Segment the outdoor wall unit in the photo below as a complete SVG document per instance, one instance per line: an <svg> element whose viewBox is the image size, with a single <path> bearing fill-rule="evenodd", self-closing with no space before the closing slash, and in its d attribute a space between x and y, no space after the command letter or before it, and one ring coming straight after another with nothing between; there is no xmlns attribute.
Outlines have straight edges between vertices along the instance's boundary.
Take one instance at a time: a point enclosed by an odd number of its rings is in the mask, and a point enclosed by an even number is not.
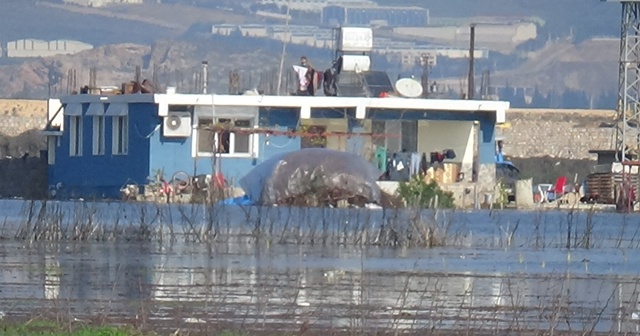
<svg viewBox="0 0 640 336"><path fill-rule="evenodd" d="M190 137L192 128L191 121L191 113L187 112L170 112L167 116L163 118L163 135L166 137Z"/></svg>

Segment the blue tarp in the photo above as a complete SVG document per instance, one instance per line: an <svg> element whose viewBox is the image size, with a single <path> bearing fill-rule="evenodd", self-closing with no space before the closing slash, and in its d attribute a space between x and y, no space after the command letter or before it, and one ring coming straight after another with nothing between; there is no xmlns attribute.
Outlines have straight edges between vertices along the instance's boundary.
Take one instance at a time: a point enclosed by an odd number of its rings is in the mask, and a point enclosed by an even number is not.
<svg viewBox="0 0 640 336"><path fill-rule="evenodd" d="M245 195L243 196L234 198L230 198L223 200L218 203L218 205L252 205L254 204L249 197L249 196Z"/></svg>

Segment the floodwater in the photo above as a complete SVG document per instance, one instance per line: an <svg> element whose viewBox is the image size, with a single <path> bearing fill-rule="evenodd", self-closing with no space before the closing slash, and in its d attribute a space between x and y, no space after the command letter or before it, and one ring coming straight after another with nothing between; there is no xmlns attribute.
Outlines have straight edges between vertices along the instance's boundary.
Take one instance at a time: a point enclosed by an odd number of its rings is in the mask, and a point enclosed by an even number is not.
<svg viewBox="0 0 640 336"><path fill-rule="evenodd" d="M535 331L590 331L606 333L637 332L639 323L640 216L600 213L487 211L423 213L417 221L415 215L362 210L266 209L217 208L213 217L207 208L157 206L142 210L140 205L63 203L48 203L50 220L61 223L60 231L69 233L80 228L76 222L93 221L90 230L104 232L86 240L41 241L24 232L25 222L34 223L42 208L23 201L0 201L0 267L0 310L9 318L31 317L36 313L59 314L76 319L100 318L144 325L153 328L207 330L219 329L278 330L340 330L348 332L411 330L421 333L431 330L468 330L492 333ZM395 231L428 221L448 238L430 249L418 244L391 244L395 242L418 242L397 232L398 239L380 239L381 226L394 226ZM125 230L113 229L126 219L146 228L142 240ZM207 237L193 233L204 226L212 229ZM347 230L363 230L367 234L349 235Z"/></svg>

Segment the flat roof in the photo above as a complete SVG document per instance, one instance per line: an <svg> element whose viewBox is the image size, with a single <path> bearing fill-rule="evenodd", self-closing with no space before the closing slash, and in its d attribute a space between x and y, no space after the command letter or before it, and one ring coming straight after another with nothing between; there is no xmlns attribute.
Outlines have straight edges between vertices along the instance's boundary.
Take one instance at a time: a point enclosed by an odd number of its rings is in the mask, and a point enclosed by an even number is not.
<svg viewBox="0 0 640 336"><path fill-rule="evenodd" d="M510 106L509 102L503 101L444 99L407 98L397 97L379 98L357 97L298 96L254 95L185 94L163 94L156 94L91 95L83 94L65 96L60 99L63 104L74 103L155 103L159 105L159 116L165 116L168 112L166 108L169 105L231 106L260 107L279 107L300 108L303 114L309 112L311 108L356 108L356 115L363 119L367 108L407 110L466 112L491 112L496 113L496 122L501 123L505 122L505 115Z"/></svg>

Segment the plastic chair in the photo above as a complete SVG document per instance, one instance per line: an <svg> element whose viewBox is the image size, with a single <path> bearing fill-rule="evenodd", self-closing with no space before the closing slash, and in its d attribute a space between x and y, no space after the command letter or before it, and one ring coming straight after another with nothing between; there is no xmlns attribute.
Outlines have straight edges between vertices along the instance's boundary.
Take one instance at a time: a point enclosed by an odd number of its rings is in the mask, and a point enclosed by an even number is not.
<svg viewBox="0 0 640 336"><path fill-rule="evenodd" d="M552 191L553 191L554 196L554 200L557 200L558 198L563 196L565 192L565 187L567 180L566 176L562 176L557 178L556 182Z"/></svg>

